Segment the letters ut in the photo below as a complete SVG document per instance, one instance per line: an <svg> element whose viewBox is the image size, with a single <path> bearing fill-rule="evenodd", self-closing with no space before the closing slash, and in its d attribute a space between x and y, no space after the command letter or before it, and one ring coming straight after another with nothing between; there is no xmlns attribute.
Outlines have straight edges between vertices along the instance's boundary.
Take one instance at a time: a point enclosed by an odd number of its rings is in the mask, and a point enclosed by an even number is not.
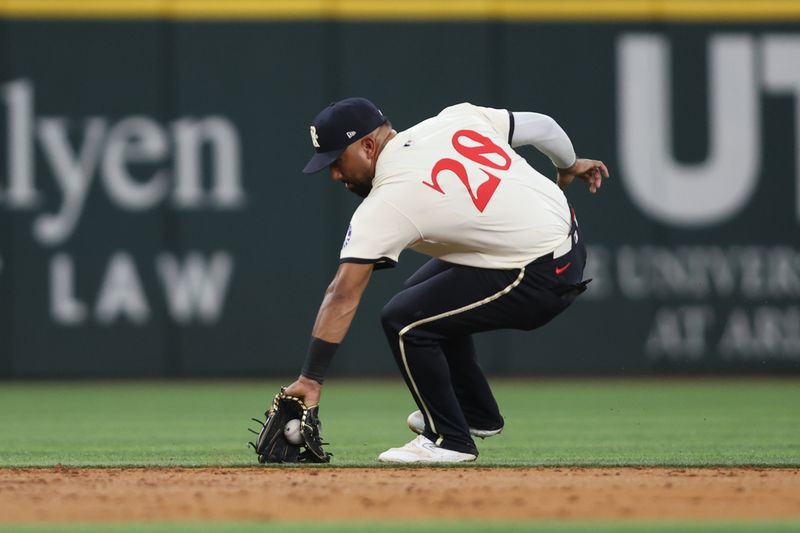
<svg viewBox="0 0 800 533"><path fill-rule="evenodd" d="M618 86L618 145L623 182L634 203L651 217L673 226L704 226L723 222L735 216L751 198L759 178L761 158L759 84L770 94L789 94L795 98L796 178L796 214L800 221L800 35L767 35L760 39L745 35L729 34L714 34L709 41L708 123L709 153L705 161L697 164L685 164L675 161L671 152L671 117L681 111L670 106L669 46L666 37L653 34L626 34L617 42Z"/></svg>

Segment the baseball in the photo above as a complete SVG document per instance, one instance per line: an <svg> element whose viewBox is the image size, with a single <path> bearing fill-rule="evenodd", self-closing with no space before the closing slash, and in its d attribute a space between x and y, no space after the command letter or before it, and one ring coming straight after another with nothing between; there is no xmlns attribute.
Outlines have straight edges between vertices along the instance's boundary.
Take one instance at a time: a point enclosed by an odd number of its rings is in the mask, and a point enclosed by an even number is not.
<svg viewBox="0 0 800 533"><path fill-rule="evenodd" d="M301 421L298 419L292 419L287 422L284 428L284 434L285 438L288 442L292 444L297 445L301 444L303 441L300 429Z"/></svg>

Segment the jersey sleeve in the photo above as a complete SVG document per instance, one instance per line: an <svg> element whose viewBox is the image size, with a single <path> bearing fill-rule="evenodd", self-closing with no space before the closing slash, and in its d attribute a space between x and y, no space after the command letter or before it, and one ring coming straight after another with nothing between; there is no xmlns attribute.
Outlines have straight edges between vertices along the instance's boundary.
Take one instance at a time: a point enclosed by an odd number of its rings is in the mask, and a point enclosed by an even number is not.
<svg viewBox="0 0 800 533"><path fill-rule="evenodd" d="M484 107L475 106L477 111L483 116L497 133L510 144L513 137L514 129L514 118L512 113L506 110Z"/></svg>
<svg viewBox="0 0 800 533"><path fill-rule="evenodd" d="M340 255L340 263L353 263L374 264L376 269L387 268L395 266L402 251L420 239L420 234L416 227L401 213L387 202L368 198L359 207L353 215L345 237Z"/></svg>
<svg viewBox="0 0 800 533"><path fill-rule="evenodd" d="M477 106L469 103L462 103L447 108L442 111L440 115L448 114L467 113L477 114L493 129L497 132L500 137L504 139L510 144L514 134L514 115L508 110Z"/></svg>
<svg viewBox="0 0 800 533"><path fill-rule="evenodd" d="M541 152L548 156L557 168L567 168L576 162L576 155L570 139L558 123L552 118L546 115L530 112L513 112L512 117L516 126L512 136L511 144L514 148L525 145L531 145L535 147Z"/></svg>

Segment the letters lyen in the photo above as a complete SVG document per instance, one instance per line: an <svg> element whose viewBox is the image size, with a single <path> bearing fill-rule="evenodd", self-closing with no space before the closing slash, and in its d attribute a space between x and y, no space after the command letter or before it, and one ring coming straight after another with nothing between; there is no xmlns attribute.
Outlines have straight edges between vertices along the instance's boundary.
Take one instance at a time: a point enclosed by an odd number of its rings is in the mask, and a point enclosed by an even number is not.
<svg viewBox="0 0 800 533"><path fill-rule="evenodd" d="M33 235L44 246L58 246L68 240L79 224L91 187L98 177L109 199L119 208L129 211L141 211L154 208L170 196L176 209L212 208L218 210L238 209L245 199L241 176L241 155L239 136L234 124L223 116L181 117L166 127L149 117L137 115L125 117L114 123L101 116L86 117L79 121L53 116L39 117L35 115L34 89L31 81L22 79L0 85L0 94L7 111L7 177L5 191L0 180L0 205L12 210L45 209L42 188L36 184L45 174L35 168L34 149L39 146L49 167L59 195L54 212L43 212L34 219ZM210 155L210 168L206 170L208 178L203 180L203 153L207 150ZM211 183L209 191L203 191L202 183Z"/></svg>

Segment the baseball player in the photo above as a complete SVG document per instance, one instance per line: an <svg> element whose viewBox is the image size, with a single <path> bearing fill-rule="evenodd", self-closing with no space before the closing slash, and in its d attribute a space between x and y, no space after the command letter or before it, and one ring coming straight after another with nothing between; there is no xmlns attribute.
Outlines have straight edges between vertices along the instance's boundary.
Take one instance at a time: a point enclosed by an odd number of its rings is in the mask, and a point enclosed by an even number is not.
<svg viewBox="0 0 800 533"><path fill-rule="evenodd" d="M486 378L477 363L472 334L502 328L530 330L544 325L569 306L586 285L582 278L586 254L575 215L561 190L577 177L586 181L592 194L598 190L609 172L601 160L577 159L569 138L553 119L542 114L491 109L464 103L453 106L398 134L376 106L364 98L349 98L329 105L312 121L311 138L316 152L303 170L310 174L328 167L331 178L364 199L353 215L341 251L339 270L328 287L314 325L307 358L299 377L285 392L304 399L309 406L318 404L325 371L347 332L373 270L394 266L406 247L432 257L383 308L381 319L390 347L419 411L411 414L407 423L419 435L407 445L380 453L379 461L403 463L452 463L476 460L478 452L472 436L488 437L501 432L504 422ZM556 183L534 170L513 148L531 144L550 158L557 170Z"/></svg>

